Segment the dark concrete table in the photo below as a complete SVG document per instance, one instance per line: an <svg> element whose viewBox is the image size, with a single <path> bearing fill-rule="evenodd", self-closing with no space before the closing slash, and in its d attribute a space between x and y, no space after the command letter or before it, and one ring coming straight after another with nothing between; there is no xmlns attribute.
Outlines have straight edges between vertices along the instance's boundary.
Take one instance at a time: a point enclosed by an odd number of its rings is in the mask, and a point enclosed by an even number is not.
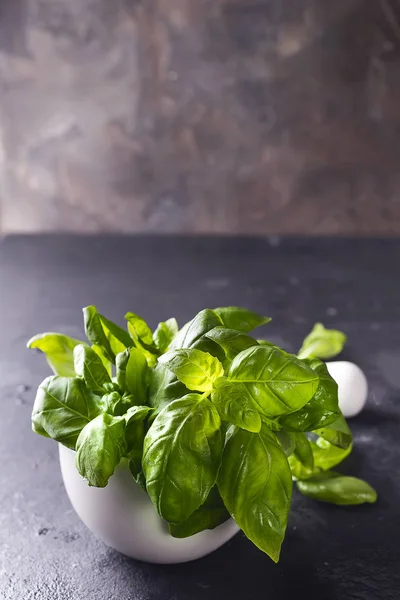
<svg viewBox="0 0 400 600"><path fill-rule="evenodd" d="M114 600L261 600L388 600L400 597L400 441L400 309L399 286L400 240L334 240L224 239L130 238L4 238L0 245L0 597L5 600ZM65 494L59 470L56 443L30 433L30 413L36 386L49 371L42 358L23 349L27 338L40 331L55 330L79 337L82 333L81 306L94 303L112 319L120 320L127 309L140 313L154 326L158 320L175 314L182 323L201 308L234 303L256 309L274 317L267 330L270 338L293 352L316 319L345 330L350 338L344 357L357 362L367 372L370 388L367 410L351 423L355 434L355 451L342 470L366 477L379 490L380 500L374 507L342 508L318 504L296 495L281 560L277 567L240 534L223 548L198 562L173 566L148 565L126 559L93 538L74 513Z"/></svg>

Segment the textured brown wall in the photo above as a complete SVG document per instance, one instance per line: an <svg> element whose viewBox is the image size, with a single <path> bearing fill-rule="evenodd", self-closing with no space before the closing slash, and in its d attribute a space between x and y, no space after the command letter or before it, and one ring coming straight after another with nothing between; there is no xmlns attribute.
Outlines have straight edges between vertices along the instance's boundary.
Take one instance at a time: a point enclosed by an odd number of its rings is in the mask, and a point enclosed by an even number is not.
<svg viewBox="0 0 400 600"><path fill-rule="evenodd" d="M280 233L400 233L400 1L394 0L0 0L0 171L1 231L87 230Z"/></svg>

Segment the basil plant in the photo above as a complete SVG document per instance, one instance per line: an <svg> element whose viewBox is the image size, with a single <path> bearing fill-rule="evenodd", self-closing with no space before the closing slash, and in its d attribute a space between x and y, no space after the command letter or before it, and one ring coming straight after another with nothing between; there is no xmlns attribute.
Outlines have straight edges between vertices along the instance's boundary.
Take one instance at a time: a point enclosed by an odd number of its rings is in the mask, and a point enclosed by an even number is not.
<svg viewBox="0 0 400 600"><path fill-rule="evenodd" d="M32 413L32 431L53 439L75 451L76 468L90 486L105 487L121 461L128 465L134 480L145 489L160 517L167 522L172 536L182 538L216 527L231 517L254 544L277 562L286 530L294 482L301 493L315 499L340 505L374 502L377 494L366 482L331 471L352 451L352 434L338 407L338 389L321 358L331 357L342 350L345 335L318 325L304 341L299 356L288 353L272 343L252 337L249 332L271 320L243 308L229 307L203 310L180 329L174 318L161 322L153 333L142 317L132 313L126 314L127 328L123 330L90 306L83 309L87 342L56 333L44 333L31 339L27 346L42 351L54 373L39 385Z"/></svg>

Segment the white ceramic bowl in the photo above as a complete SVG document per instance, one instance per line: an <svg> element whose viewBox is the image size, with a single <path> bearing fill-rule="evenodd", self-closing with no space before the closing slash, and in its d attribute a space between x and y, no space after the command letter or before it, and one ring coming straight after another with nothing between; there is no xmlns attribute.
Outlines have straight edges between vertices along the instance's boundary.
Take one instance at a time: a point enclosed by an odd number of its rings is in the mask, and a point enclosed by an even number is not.
<svg viewBox="0 0 400 600"><path fill-rule="evenodd" d="M84 479L79 474L75 466L75 452L59 444L60 465L65 487L73 507L86 526L109 546L122 553L133 558L152 563L179 563L198 559L214 551L233 537L239 530L235 522L231 519L214 529L201 532L188 538L180 539L173 538L169 533L166 523L158 516L147 494L136 484L131 475L126 460L122 460L105 488L89 487Z"/></svg>

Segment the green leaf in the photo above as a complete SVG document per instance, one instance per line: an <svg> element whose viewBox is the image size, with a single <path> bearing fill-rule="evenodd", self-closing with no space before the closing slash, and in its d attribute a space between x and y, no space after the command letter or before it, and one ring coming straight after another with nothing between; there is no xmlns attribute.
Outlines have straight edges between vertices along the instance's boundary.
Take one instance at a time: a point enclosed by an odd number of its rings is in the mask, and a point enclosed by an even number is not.
<svg viewBox="0 0 400 600"><path fill-rule="evenodd" d="M263 346L267 346L274 347L277 345L267 340L263 339L258 339L257 341L259 345Z"/></svg>
<svg viewBox="0 0 400 600"><path fill-rule="evenodd" d="M172 340L178 331L178 324L175 318L171 318L166 321L159 323L153 335L153 340L156 346L161 353L165 353L167 351L170 344Z"/></svg>
<svg viewBox="0 0 400 600"><path fill-rule="evenodd" d="M103 395L102 400L103 405L104 403L104 411L113 416L121 416L125 414L132 406L137 406L138 404L132 396L126 393L125 392L122 396L120 392L115 390Z"/></svg>
<svg viewBox="0 0 400 600"><path fill-rule="evenodd" d="M177 524L169 524L169 530L171 535L176 538L186 538L205 530L213 529L229 519L230 515L224 505L216 485L211 490L205 502L184 522Z"/></svg>
<svg viewBox="0 0 400 600"><path fill-rule="evenodd" d="M111 381L104 384L104 388L107 393L110 393L115 391L119 393L121 393L120 387L119 387L115 376Z"/></svg>
<svg viewBox="0 0 400 600"><path fill-rule="evenodd" d="M125 318L128 322L128 329L131 336L135 341L149 345L153 345L153 336L151 330L144 319L138 315L129 311L125 316Z"/></svg>
<svg viewBox="0 0 400 600"><path fill-rule="evenodd" d="M44 437L50 438L50 435L43 429L40 424L32 420L32 431L35 433Z"/></svg>
<svg viewBox="0 0 400 600"><path fill-rule="evenodd" d="M218 487L226 507L246 536L259 548L270 556L276 563L279 559L280 551L285 534L290 507L292 491L291 472L284 452L271 431L263 424L259 433L253 433L237 428L225 446L218 482Z"/></svg>
<svg viewBox="0 0 400 600"><path fill-rule="evenodd" d="M261 418L256 405L254 403L244 384L228 381L226 378L222 377L215 381L212 393L212 402L216 407L222 419L251 432L259 432L261 427Z"/></svg>
<svg viewBox="0 0 400 600"><path fill-rule="evenodd" d="M340 464L351 452L352 448L352 444L349 445L347 449L340 448L332 444L323 438L319 437L316 442L310 442L313 452L315 469L328 470Z"/></svg>
<svg viewBox="0 0 400 600"><path fill-rule="evenodd" d="M144 422L148 415L152 412L152 408L148 406L134 406L130 407L124 416L126 424L125 434L127 445L128 452L130 452L132 446L136 445L138 439L143 445L144 436L141 435L142 431L142 427L138 429L138 425L143 426Z"/></svg>
<svg viewBox="0 0 400 600"><path fill-rule="evenodd" d="M105 487L108 482L125 451L125 439L124 435L125 425L125 419L122 417L114 417L104 412L87 424L81 432L77 441L76 448L76 466L79 472L88 482L89 486L101 487Z"/></svg>
<svg viewBox="0 0 400 600"><path fill-rule="evenodd" d="M338 387L336 382L330 375L325 364L318 359L310 358L303 361L305 363L316 372L319 378L319 384L314 396L311 399L303 408L291 414L282 416L279 420L280 425L285 429L293 431L310 431L330 424L336 421L340 415L340 410L338 404Z"/></svg>
<svg viewBox="0 0 400 600"><path fill-rule="evenodd" d="M315 469L328 470L342 462L351 452L352 448L352 434L343 416L341 416L333 424L318 430L312 433L319 435L317 442L311 442L311 446L313 452Z"/></svg>
<svg viewBox="0 0 400 600"><path fill-rule="evenodd" d="M100 321L106 336L109 341L113 354L117 355L119 353L125 350L125 348L132 347L133 343L131 338L127 332L122 328L113 322L109 320L101 314L99 314Z"/></svg>
<svg viewBox="0 0 400 600"><path fill-rule="evenodd" d="M218 359L207 353L194 349L180 349L166 353L159 358L159 362L164 365L177 376L178 379L190 390L200 391L204 392L211 391L214 381L223 375L223 368Z"/></svg>
<svg viewBox="0 0 400 600"><path fill-rule="evenodd" d="M49 332L37 335L31 338L27 343L27 347L33 349L37 349L45 354L48 364L56 375L68 377L75 377L73 350L79 344L84 344L86 343L62 334Z"/></svg>
<svg viewBox="0 0 400 600"><path fill-rule="evenodd" d="M333 423L323 428L318 429L313 432L329 442L333 445L346 450L352 443L352 434L350 429L343 415L339 415L341 416Z"/></svg>
<svg viewBox="0 0 400 600"><path fill-rule="evenodd" d="M221 319L212 310L206 309L197 314L195 318L184 326L173 339L170 345L169 350L196 346L199 350L208 352L213 356L219 356L215 349L220 350L219 346L212 341L205 337L206 333L218 325L222 324ZM158 363L153 370L151 376L149 396L149 404L158 411L165 407L171 401L181 398L189 391L166 366ZM221 349L222 357L223 353Z"/></svg>
<svg viewBox="0 0 400 600"><path fill-rule="evenodd" d="M216 327L207 333L206 336L218 344L224 351L226 358L230 360L233 360L237 354L251 347L260 345L255 339L239 331L222 327Z"/></svg>
<svg viewBox="0 0 400 600"><path fill-rule="evenodd" d="M222 319L213 311L209 309L205 309L200 312L189 322L184 325L178 332L172 341L168 350L184 348L193 348L200 339L203 336L214 328L223 324ZM204 348L198 348L202 350Z"/></svg>
<svg viewBox="0 0 400 600"><path fill-rule="evenodd" d="M275 347L263 346L256 346L243 351L234 358L227 374L227 379L232 382L242 383L246 388L258 411L263 415L269 418L296 411L307 403L316 392L319 381L318 374L307 365L293 356Z"/></svg>
<svg viewBox="0 0 400 600"><path fill-rule="evenodd" d="M112 381L101 359L96 352L89 347L81 344L76 346L74 349L74 363L76 375L84 380L87 387L94 392L104 394L104 384Z"/></svg>
<svg viewBox="0 0 400 600"><path fill-rule="evenodd" d="M147 492L146 486L146 482L145 477L143 471L140 471L137 475L136 477L134 473L131 474L133 475L136 482L143 490Z"/></svg>
<svg viewBox="0 0 400 600"><path fill-rule="evenodd" d="M117 355L116 359L117 377L118 384L122 390L127 392L133 396L136 404L147 404L147 399L149 368L146 359L142 352L135 348L130 348Z"/></svg>
<svg viewBox="0 0 400 600"><path fill-rule="evenodd" d="M139 475L142 471L142 465L143 445L146 431L145 426L145 422L147 417L152 410L149 406L135 406L130 408L124 416L126 422L125 437L127 448L127 457L129 461L129 466L132 474L137 481Z"/></svg>
<svg viewBox="0 0 400 600"><path fill-rule="evenodd" d="M212 340L208 338L206 334L204 334L196 341L190 346L190 348L202 351L207 353L215 357L222 363L225 359L225 354L221 346L216 343Z"/></svg>
<svg viewBox="0 0 400 600"><path fill-rule="evenodd" d="M238 330L244 332L249 332L258 327L271 321L270 317L266 317L247 309L239 307L220 307L213 310L219 315L223 322L224 326L230 329Z"/></svg>
<svg viewBox="0 0 400 600"><path fill-rule="evenodd" d="M189 391L184 384L180 382L172 372L165 366L159 363L151 371L150 378L149 399L149 403L151 407L155 408L158 412L164 408L167 404L186 395Z"/></svg>
<svg viewBox="0 0 400 600"><path fill-rule="evenodd" d="M294 478L301 479L306 479L312 476L314 471L314 459L311 445L305 433L301 432L292 432L295 442L295 446L293 454L287 458Z"/></svg>
<svg viewBox="0 0 400 600"><path fill-rule="evenodd" d="M301 493L313 499L338 505L359 505L365 503L374 503L377 499L377 493L368 483L358 478L345 476L335 472L329 472L321 473L305 481L297 481L297 487Z"/></svg>
<svg viewBox="0 0 400 600"><path fill-rule="evenodd" d="M189 394L183 398L176 400L164 408L157 416L146 435L142 462L148 493L157 511L163 519L171 523L179 523L184 521L204 503L211 489L215 485L221 458L222 448L221 422L217 410L207 398L200 401L199 394Z"/></svg>
<svg viewBox="0 0 400 600"><path fill-rule="evenodd" d="M115 363L115 356L134 344L127 332L100 314L95 306L87 306L83 310L86 336L92 344L100 347L103 351L106 357L113 363Z"/></svg>
<svg viewBox="0 0 400 600"><path fill-rule="evenodd" d="M112 373L112 364L110 360L109 360L101 347L94 344L94 345L91 346L92 349L100 358L110 377L111 379Z"/></svg>
<svg viewBox="0 0 400 600"><path fill-rule="evenodd" d="M153 341L153 336L151 330L143 318L131 312L129 312L124 316L128 323L128 331L136 346L141 349L146 358L149 366L153 367L156 363L156 357L160 354Z"/></svg>
<svg viewBox="0 0 400 600"><path fill-rule="evenodd" d="M38 389L32 413L32 422L34 431L43 435L43 431L50 437L68 447L73 449L80 433L87 423L102 411L103 406L100 398L88 390L82 380L78 378L51 376L44 380Z"/></svg>
<svg viewBox="0 0 400 600"><path fill-rule="evenodd" d="M131 312L127 312L125 316L126 321L127 319L128 330L131 337L134 340L135 344L149 351L154 352L157 350L153 342L153 337L151 329L143 318L136 314Z"/></svg>
<svg viewBox="0 0 400 600"><path fill-rule="evenodd" d="M299 352L298 356L303 359L312 356L325 360L333 358L341 352L347 340L347 336L343 333L337 330L331 330L327 329L320 323L316 323L313 328L310 334L304 339L303 344Z"/></svg>
<svg viewBox="0 0 400 600"><path fill-rule="evenodd" d="M103 396L102 400L104 404L105 410L108 414L115 416L115 415L120 416L120 412L118 409L122 401L122 397L120 393L116 391L111 392ZM123 415L126 411L126 408L122 413Z"/></svg>
<svg viewBox="0 0 400 600"><path fill-rule="evenodd" d="M295 433L283 430L275 431L274 430L274 434L281 446L287 457L290 457L293 453L295 451L296 443Z"/></svg>

